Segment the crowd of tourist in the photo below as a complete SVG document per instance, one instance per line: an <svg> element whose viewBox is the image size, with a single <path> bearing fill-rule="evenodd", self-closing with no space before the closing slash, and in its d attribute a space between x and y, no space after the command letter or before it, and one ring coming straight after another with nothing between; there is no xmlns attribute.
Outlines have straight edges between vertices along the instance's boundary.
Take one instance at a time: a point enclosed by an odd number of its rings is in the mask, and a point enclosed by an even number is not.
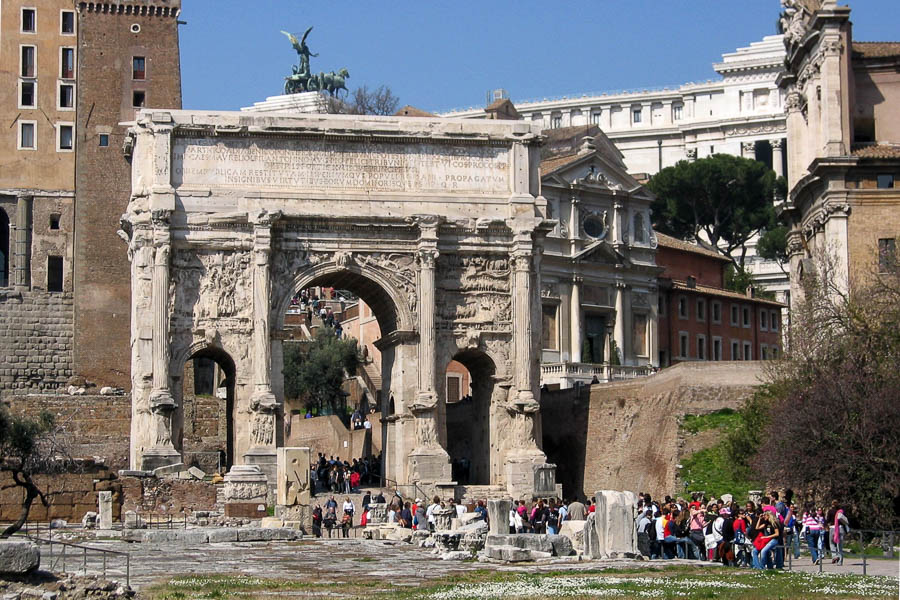
<svg viewBox="0 0 900 600"><path fill-rule="evenodd" d="M293 296L290 303L292 308L298 309L307 316L307 324L312 325L314 315L318 316L325 326L333 329L336 337L341 338L343 331L342 325L337 319L332 308L328 304L325 298L336 298L336 291L332 288L321 288L320 291L323 297L321 297L313 290L302 290Z"/></svg>
<svg viewBox="0 0 900 600"><path fill-rule="evenodd" d="M794 559L799 559L801 540L808 546L812 562L819 565L827 551L833 563L843 564L843 542L849 530L849 522L844 511L835 500L827 510L810 503L801 507L794 503L792 490L787 490L782 498L774 491L757 503L748 501L742 506L728 497L722 499L694 497L690 502L680 498L673 500L667 496L661 504L646 494L640 494L638 505L638 546L641 553L650 558L695 558L700 560L719 561L726 565L751 567L757 569L780 569L784 567L786 553L792 553Z"/></svg>
<svg viewBox="0 0 900 600"><path fill-rule="evenodd" d="M313 495L327 490L333 493L339 493L350 494L358 491L361 485L371 485L380 479L381 455L364 457L359 459L355 458L350 462L334 456L327 457L322 453L318 453L318 460L310 467L311 483L311 490Z"/></svg>

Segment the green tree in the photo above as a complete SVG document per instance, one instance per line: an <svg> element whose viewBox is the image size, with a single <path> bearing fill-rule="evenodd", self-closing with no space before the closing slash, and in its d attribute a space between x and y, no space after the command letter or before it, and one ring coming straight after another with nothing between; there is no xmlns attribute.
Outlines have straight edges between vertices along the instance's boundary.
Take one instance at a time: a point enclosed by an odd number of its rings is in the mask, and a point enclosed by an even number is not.
<svg viewBox="0 0 900 600"><path fill-rule="evenodd" d="M47 412L43 412L35 419L12 415L5 406L0 405L0 473L8 473L13 482L5 485L1 489L20 487L24 491L19 518L0 534L0 538L7 538L19 530L25 523L34 500L39 499L44 506L49 506L49 501L46 493L40 489L34 479L35 475L57 473L71 468L73 464L64 448L59 441L53 416Z"/></svg>
<svg viewBox="0 0 900 600"><path fill-rule="evenodd" d="M839 285L842 280L827 254L821 253L811 261L813 266L804 271L801 296L796 299L792 311L791 342L784 360L771 362L767 376L768 384L741 413L751 420L742 434L731 438L731 454L738 463L749 465L760 479L798 490L808 499L823 502L838 499L866 528L900 528L900 401L900 270L895 266L866 280L858 273L854 278L855 287L848 293Z"/></svg>
<svg viewBox="0 0 900 600"><path fill-rule="evenodd" d="M787 252L787 235L789 231L788 227L784 225L778 225L767 230L761 235L757 245L757 252L762 258L777 261L783 270L789 258Z"/></svg>
<svg viewBox="0 0 900 600"><path fill-rule="evenodd" d="M648 186L657 197L653 207L656 230L683 239L693 240L705 248L721 253L729 258L739 270L743 272L748 240L762 231L775 226L774 198L785 188L784 182L761 162L725 154L718 154L691 162L682 160L674 166L663 169L650 180Z"/></svg>
<svg viewBox="0 0 900 600"><path fill-rule="evenodd" d="M341 387L347 374L355 374L359 361L356 340L351 338L337 338L333 329L327 327L318 330L314 339L304 351L300 349L303 344L285 344L283 373L285 382L285 393L288 397L300 399L303 405L320 413L327 411L338 414L343 406L344 396Z"/></svg>

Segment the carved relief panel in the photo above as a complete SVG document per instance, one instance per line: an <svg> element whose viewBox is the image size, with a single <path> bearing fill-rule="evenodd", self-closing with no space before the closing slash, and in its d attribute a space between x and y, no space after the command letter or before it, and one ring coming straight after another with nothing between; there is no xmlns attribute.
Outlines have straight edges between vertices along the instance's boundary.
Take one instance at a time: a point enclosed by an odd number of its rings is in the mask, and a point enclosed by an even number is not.
<svg viewBox="0 0 900 600"><path fill-rule="evenodd" d="M251 252L243 250L228 250L216 251L184 249L176 249L172 258L172 276L170 282L170 310L173 317L173 328L179 329L203 326L205 322L215 321L221 326L223 320L250 322L252 312Z"/></svg>
<svg viewBox="0 0 900 600"><path fill-rule="evenodd" d="M510 265L507 256L468 256L456 254L443 254L438 261L437 285L438 291L437 315L440 322L439 327L446 330L479 330L510 331L512 317L510 287Z"/></svg>

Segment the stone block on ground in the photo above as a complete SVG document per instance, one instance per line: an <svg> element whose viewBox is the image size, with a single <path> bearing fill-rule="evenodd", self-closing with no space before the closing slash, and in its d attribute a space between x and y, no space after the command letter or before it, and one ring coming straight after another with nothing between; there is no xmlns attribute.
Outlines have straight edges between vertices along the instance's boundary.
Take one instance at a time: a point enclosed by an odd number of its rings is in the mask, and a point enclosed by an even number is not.
<svg viewBox="0 0 900 600"><path fill-rule="evenodd" d="M98 492L99 522L99 528L108 530L112 528L112 514L113 506L112 491L103 491Z"/></svg>
<svg viewBox="0 0 900 600"><path fill-rule="evenodd" d="M578 552L584 552L584 534L586 521L582 520L570 520L568 521L564 521L560 530L560 534L570 539L574 550Z"/></svg>
<svg viewBox="0 0 900 600"><path fill-rule="evenodd" d="M275 517L266 517L261 520L260 527L265 529L274 528L282 528L285 526L283 520L279 518Z"/></svg>
<svg viewBox="0 0 900 600"><path fill-rule="evenodd" d="M631 492L621 492L613 490L597 491L595 499L596 509L594 513L589 516L589 523L593 519L591 531L586 530L585 555L596 559L617 556L633 555L637 554L635 513L636 495Z"/></svg>
<svg viewBox="0 0 900 600"><path fill-rule="evenodd" d="M176 475L182 471L187 469L186 465L182 463L175 463L177 464L168 465L159 467L153 470L153 474L157 477L161 477L167 475Z"/></svg>
<svg viewBox="0 0 900 600"><path fill-rule="evenodd" d="M496 546L509 546L532 551L552 553L553 549L553 545L546 535L525 534L489 534L485 541L485 547Z"/></svg>
<svg viewBox="0 0 900 600"><path fill-rule="evenodd" d="M411 528L396 527L388 530L386 535L383 535L382 539L397 541L408 542L412 541L413 531Z"/></svg>
<svg viewBox="0 0 900 600"><path fill-rule="evenodd" d="M277 489L276 504L289 506L310 504L310 447L283 447L277 449Z"/></svg>
<svg viewBox="0 0 900 600"><path fill-rule="evenodd" d="M512 502L506 498L502 500L487 500L487 507L491 534L508 534L509 528L509 514L512 508Z"/></svg>
<svg viewBox="0 0 900 600"><path fill-rule="evenodd" d="M209 543L221 543L234 542L238 541L238 528L218 528L214 529L209 529L207 532Z"/></svg>
<svg viewBox="0 0 900 600"><path fill-rule="evenodd" d="M198 480L202 480L205 478L206 474L204 471L196 467L191 467L188 469L188 473Z"/></svg>
<svg viewBox="0 0 900 600"><path fill-rule="evenodd" d="M532 561L532 552L526 549L515 547L500 547L500 559L509 562L515 562Z"/></svg>
<svg viewBox="0 0 900 600"><path fill-rule="evenodd" d="M561 535L548 535L547 537L551 544L553 555L558 556L569 556L575 553L573 544L570 538L564 535Z"/></svg>
<svg viewBox="0 0 900 600"><path fill-rule="evenodd" d="M441 560L449 561L452 560L460 560L458 561L466 560L472 558L472 553L465 551L452 551L443 554L440 556Z"/></svg>
<svg viewBox="0 0 900 600"><path fill-rule="evenodd" d="M5 540L0 542L0 573L20 575L30 573L36 570L40 564L40 550L37 544L27 541L17 541Z"/></svg>

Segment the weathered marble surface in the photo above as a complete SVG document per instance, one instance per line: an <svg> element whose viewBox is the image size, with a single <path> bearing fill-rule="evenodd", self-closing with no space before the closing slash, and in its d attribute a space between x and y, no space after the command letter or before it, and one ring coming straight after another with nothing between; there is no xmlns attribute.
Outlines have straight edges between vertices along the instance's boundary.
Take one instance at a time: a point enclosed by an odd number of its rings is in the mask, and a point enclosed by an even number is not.
<svg viewBox="0 0 900 600"><path fill-rule="evenodd" d="M310 505L310 457L311 453L309 447L283 447L277 449L277 495L276 504L284 506L305 505Z"/></svg>

